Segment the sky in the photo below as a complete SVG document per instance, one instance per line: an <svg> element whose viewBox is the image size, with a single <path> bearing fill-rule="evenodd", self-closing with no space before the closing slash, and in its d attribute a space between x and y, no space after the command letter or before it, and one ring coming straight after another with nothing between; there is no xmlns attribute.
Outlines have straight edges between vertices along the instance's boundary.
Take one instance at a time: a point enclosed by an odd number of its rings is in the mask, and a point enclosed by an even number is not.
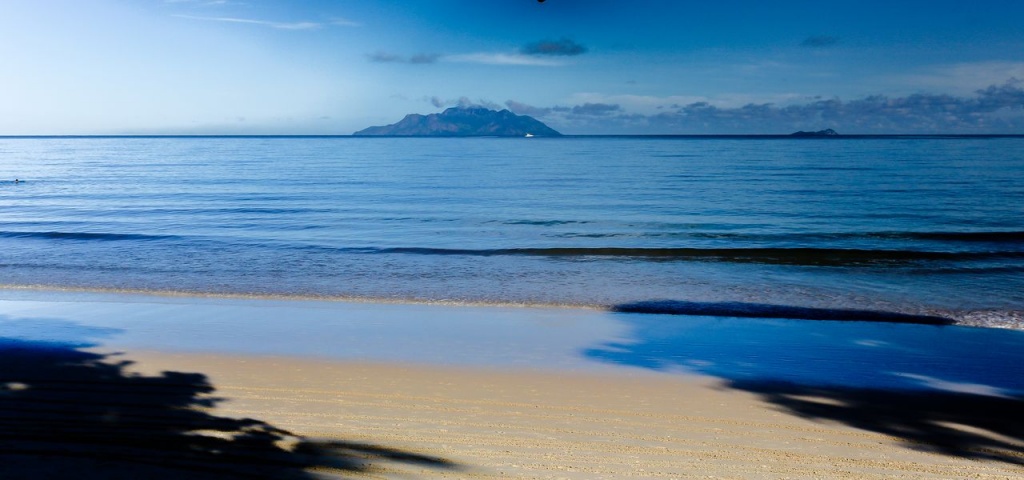
<svg viewBox="0 0 1024 480"><path fill-rule="evenodd" d="M1024 133L1024 2L1018 0L829 2L821 1L544 0L2 0L0 16L0 135L183 134L348 134L369 126L395 123L408 113L433 114L453 106L479 105L533 116L565 134L775 134L832 128L842 133Z"/></svg>

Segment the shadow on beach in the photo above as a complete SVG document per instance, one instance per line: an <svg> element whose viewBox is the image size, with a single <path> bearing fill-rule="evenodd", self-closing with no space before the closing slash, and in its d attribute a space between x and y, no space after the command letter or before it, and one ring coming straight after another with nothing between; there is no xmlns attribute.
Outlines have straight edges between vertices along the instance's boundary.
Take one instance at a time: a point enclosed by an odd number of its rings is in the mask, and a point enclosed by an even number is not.
<svg viewBox="0 0 1024 480"><path fill-rule="evenodd" d="M736 381L728 383L728 387L755 393L764 401L779 407L782 411L816 421L839 422L859 429L876 432L897 438L908 448L973 459L989 459L1024 466L1024 397L1001 397L957 392L909 391L861 388L803 386L789 383Z"/></svg>
<svg viewBox="0 0 1024 480"><path fill-rule="evenodd" d="M83 351L81 343L44 342L0 337L0 479L42 478L171 479L273 478L278 479L321 478L310 472L339 474L373 471L375 463L395 462L455 470L458 466L447 460L370 444L304 439L260 420L217 417L208 411L221 400L211 396L215 388L199 373L165 372L156 377L127 373L130 362L113 362L109 356Z"/></svg>
<svg viewBox="0 0 1024 480"><path fill-rule="evenodd" d="M582 352L586 357L607 362L668 372L682 371L714 376L724 380L724 387L750 392L784 412L817 421L834 422L895 437L908 447L966 458L991 459L1024 466L1024 377L1019 370L1024 363L1024 331L927 325L929 318L906 318L902 313L870 312L859 320L885 319L889 320L853 322L859 313L843 311L838 319L832 311L793 307L746 304L706 304L683 302L647 302L616 307L615 312L649 312L654 306L677 307L690 313L683 316L617 313L627 330L622 337ZM803 313L787 319L781 315L788 312ZM797 319L838 320L845 321L806 321Z"/></svg>

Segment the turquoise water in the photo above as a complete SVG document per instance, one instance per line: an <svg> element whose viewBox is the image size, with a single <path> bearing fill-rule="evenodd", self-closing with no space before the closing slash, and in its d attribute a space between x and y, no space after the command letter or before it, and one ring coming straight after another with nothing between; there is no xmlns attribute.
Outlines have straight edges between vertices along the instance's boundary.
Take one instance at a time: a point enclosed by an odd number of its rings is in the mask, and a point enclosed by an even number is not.
<svg viewBox="0 0 1024 480"><path fill-rule="evenodd" d="M0 144L0 187L0 284L244 294L382 298L406 300L611 305L657 300L696 302L741 302L812 307L919 311L925 309L1020 309L1024 304L1024 138L877 138L829 139L576 137L552 139L452 138L220 137L216 138L2 138Z"/></svg>

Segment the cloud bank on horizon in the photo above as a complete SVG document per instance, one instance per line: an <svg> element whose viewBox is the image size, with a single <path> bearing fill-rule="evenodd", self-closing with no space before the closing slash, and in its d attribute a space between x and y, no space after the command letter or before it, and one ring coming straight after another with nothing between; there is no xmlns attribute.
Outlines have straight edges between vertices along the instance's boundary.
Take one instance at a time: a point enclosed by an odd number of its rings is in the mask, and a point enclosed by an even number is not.
<svg viewBox="0 0 1024 480"><path fill-rule="evenodd" d="M752 103L737 107L719 107L703 101L686 104L659 105L653 114L630 113L619 104L587 103L571 106L538 107L511 100L505 101L505 106L514 113L534 116L551 124L613 132L640 132L656 134L670 134L680 132L707 134L726 133L779 133L830 128L848 133L883 134L896 132L908 134L951 133L975 134L998 133L1024 133L1024 81L1012 78L1001 85L993 85L977 91L973 96L963 97L941 94L918 94L891 98L880 94L844 102L840 98L822 99L782 106L766 103L758 104Z"/></svg>
<svg viewBox="0 0 1024 480"><path fill-rule="evenodd" d="M0 116L0 134L344 134L372 125L391 123L410 113L426 113L453 106L481 105L533 116L568 134L686 134L775 133L828 128L847 133L1024 133L1024 20L1024 1L993 0L971 4L953 0L846 3L803 1L774 5L748 0L701 4L687 2L595 0L496 0L492 2L391 0L369 1L341 0L142 0L138 1L10 0L0 21L0 52L4 53L6 74L0 77L0 99L8 115Z"/></svg>

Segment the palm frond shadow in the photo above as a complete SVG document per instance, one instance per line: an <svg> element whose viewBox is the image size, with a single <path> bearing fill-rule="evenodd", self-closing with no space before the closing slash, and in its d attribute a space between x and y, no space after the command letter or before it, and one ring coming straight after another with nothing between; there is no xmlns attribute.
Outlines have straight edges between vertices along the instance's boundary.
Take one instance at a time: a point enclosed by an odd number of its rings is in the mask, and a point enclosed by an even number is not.
<svg viewBox="0 0 1024 480"><path fill-rule="evenodd" d="M781 382L734 381L729 383L729 387L757 394L763 400L791 414L817 421L837 422L863 430L881 433L898 439L909 448L965 458L994 460L1024 466L1024 399L957 392L903 391L863 388L806 386Z"/></svg>
<svg viewBox="0 0 1024 480"><path fill-rule="evenodd" d="M260 420L217 417L208 410L222 400L211 396L215 389L201 373L166 372L152 377L127 372L130 362L114 362L109 356L84 351L69 345L0 338L0 477L5 479L65 477L88 478L209 479L234 478L317 479L310 471L339 473L371 471L380 462L396 462L445 469L459 469L457 464L444 459L377 445L339 441L320 441L302 438Z"/></svg>

